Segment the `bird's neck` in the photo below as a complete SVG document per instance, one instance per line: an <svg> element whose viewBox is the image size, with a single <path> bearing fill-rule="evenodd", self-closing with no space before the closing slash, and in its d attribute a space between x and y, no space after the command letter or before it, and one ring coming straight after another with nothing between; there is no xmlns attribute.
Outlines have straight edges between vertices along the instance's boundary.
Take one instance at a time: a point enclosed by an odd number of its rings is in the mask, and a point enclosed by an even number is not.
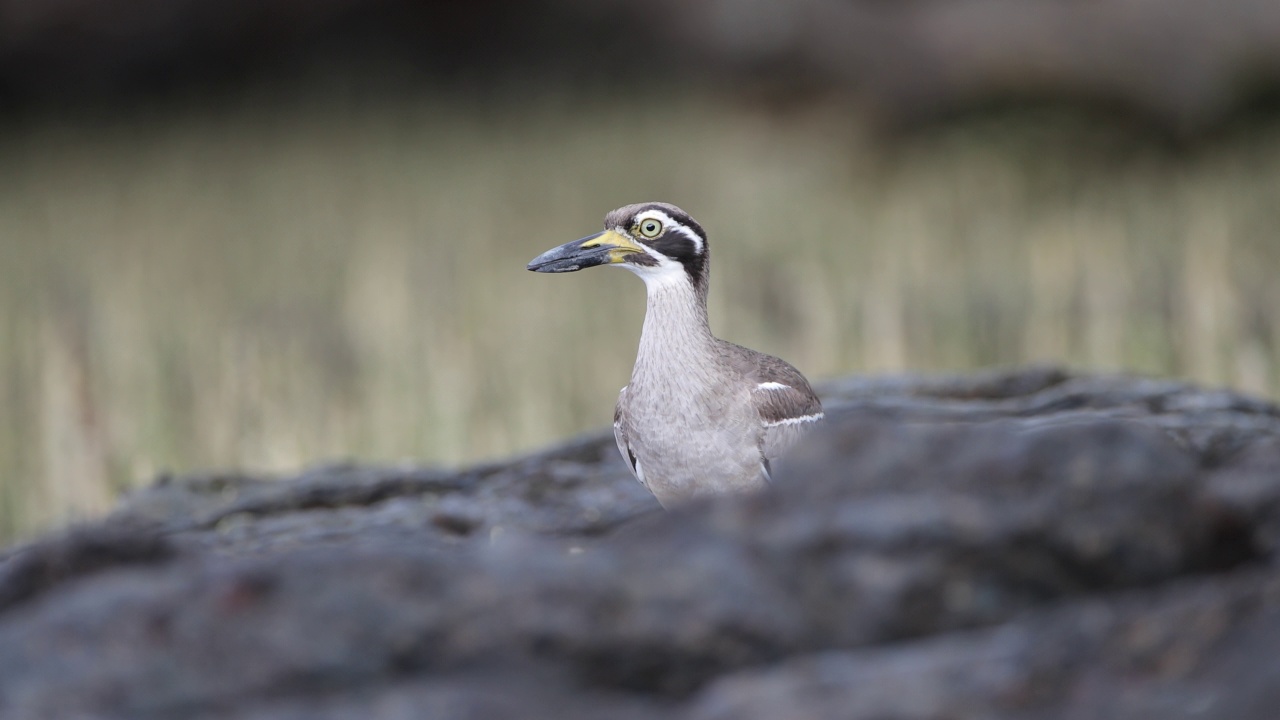
<svg viewBox="0 0 1280 720"><path fill-rule="evenodd" d="M647 306L633 378L637 382L672 377L688 377L691 371L709 367L713 358L716 340L709 329L706 294L685 278L675 279L662 278L646 282L647 294Z"/></svg>

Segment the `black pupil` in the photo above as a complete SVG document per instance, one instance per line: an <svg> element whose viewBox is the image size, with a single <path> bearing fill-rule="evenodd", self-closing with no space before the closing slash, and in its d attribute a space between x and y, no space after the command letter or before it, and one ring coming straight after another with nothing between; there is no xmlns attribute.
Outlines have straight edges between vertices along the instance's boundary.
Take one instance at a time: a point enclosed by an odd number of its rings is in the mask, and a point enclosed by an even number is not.
<svg viewBox="0 0 1280 720"><path fill-rule="evenodd" d="M652 222L647 222L649 223L645 223L644 228L645 231L651 233L656 230L656 224Z"/></svg>

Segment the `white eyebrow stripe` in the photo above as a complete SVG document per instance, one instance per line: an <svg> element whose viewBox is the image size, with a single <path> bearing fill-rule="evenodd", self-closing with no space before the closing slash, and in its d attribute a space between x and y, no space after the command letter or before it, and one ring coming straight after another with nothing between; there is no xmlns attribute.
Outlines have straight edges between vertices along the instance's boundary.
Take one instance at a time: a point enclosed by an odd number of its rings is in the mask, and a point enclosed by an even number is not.
<svg viewBox="0 0 1280 720"><path fill-rule="evenodd" d="M791 389L791 386L776 382L765 382L757 384L757 390L780 390Z"/></svg>
<svg viewBox="0 0 1280 720"><path fill-rule="evenodd" d="M771 427L791 425L808 422L815 422L824 418L824 413L817 413L810 415L788 418L776 421L763 423L765 427Z"/></svg>
<svg viewBox="0 0 1280 720"><path fill-rule="evenodd" d="M664 228L678 232L683 235L693 243L699 253L704 252L704 244L701 237L691 229L676 221L670 216L661 210L655 209L650 209L638 214L635 219L637 223L645 219L657 219L663 222Z"/></svg>
<svg viewBox="0 0 1280 720"><path fill-rule="evenodd" d="M701 253L704 248L702 240L694 231L684 226L673 221L669 228L682 234L693 243L697 251Z"/></svg>
<svg viewBox="0 0 1280 720"><path fill-rule="evenodd" d="M637 222L644 219L658 219L664 222L664 224L676 224L673 218L664 212L658 209L650 209L639 213L636 217Z"/></svg>

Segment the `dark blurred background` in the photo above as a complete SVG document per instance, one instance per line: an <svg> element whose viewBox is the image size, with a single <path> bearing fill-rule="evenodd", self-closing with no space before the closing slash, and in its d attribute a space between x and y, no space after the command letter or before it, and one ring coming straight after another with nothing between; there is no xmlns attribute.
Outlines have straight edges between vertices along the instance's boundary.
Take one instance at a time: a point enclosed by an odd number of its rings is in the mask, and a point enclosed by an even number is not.
<svg viewBox="0 0 1280 720"><path fill-rule="evenodd" d="M335 458L454 463L513 453L605 423L632 361L644 305L640 283L612 270L552 278L525 273L524 262L545 248L595 231L607 209L651 198L678 203L708 227L715 250L712 323L721 336L786 357L815 378L854 372L948 370L1042 361L1177 376L1277 396L1280 337L1280 121L1280 5L1270 0L547 0L428 3L388 0L0 0L0 540L26 535L59 520L102 511L119 491L162 472L220 468L284 469Z"/></svg>

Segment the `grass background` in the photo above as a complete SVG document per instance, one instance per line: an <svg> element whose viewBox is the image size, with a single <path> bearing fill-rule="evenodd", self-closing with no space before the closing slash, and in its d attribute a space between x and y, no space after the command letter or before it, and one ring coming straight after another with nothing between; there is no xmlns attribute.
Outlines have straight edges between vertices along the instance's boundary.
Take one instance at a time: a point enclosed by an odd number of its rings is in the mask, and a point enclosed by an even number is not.
<svg viewBox="0 0 1280 720"><path fill-rule="evenodd" d="M168 100L124 113L35 113L0 124L0 541L107 510L118 492L163 472L216 468L282 471L337 458L453 464L510 454L608 423L617 389L627 381L644 309L641 283L612 268L553 278L524 271L525 262L546 248L594 232L607 209L645 199L674 201L696 216L712 235L712 327L723 337L783 356L814 378L879 371L952 370L1040 361L1169 375L1277 396L1280 341L1280 128L1263 124L1233 128L1201 147L1174 147L1135 128L1052 110L987 114L907 137L887 138L859 126L856 114L833 104L786 112L703 97L558 95L489 101L437 92L366 94L338 85L285 96L266 88L219 99Z"/></svg>

